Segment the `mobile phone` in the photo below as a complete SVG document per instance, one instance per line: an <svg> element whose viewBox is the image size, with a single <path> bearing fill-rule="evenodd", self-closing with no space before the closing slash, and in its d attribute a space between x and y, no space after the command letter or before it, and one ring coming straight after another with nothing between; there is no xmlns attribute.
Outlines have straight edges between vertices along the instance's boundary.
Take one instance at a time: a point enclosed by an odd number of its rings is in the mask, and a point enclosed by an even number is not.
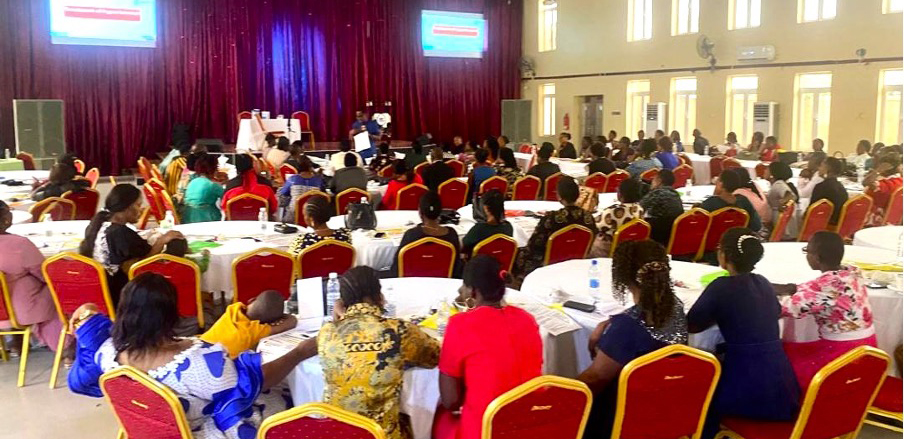
<svg viewBox="0 0 904 439"><path fill-rule="evenodd" d="M563 307L565 307L577 310L584 312L591 313L595 311L595 306L591 304L587 304L569 300L563 303Z"/></svg>
<svg viewBox="0 0 904 439"><path fill-rule="evenodd" d="M376 238L382 238L386 236L386 233L384 232L378 232L373 236Z"/></svg>
<svg viewBox="0 0 904 439"><path fill-rule="evenodd" d="M882 289L887 288L887 285L885 284L880 283L876 282L871 282L866 285L867 288L872 289Z"/></svg>

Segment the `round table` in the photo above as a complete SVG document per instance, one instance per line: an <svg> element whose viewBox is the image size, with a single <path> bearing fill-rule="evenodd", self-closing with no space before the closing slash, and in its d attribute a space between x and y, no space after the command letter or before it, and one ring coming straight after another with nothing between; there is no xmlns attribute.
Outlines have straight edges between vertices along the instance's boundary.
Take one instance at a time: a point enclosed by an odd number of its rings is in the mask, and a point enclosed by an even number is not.
<svg viewBox="0 0 904 439"><path fill-rule="evenodd" d="M682 199L683 204L687 206L702 202L707 198L714 195L715 185L695 185L676 189ZM611 192L598 194L599 201L598 210L601 210L618 202L617 193Z"/></svg>
<svg viewBox="0 0 904 439"><path fill-rule="evenodd" d="M856 232L853 237L853 244L856 246L863 246L889 250L899 254L902 244L902 235L904 235L904 227L900 226L884 226L880 227L867 228Z"/></svg>
<svg viewBox="0 0 904 439"><path fill-rule="evenodd" d="M559 166L561 171L564 175L568 175L575 178L580 178L588 176L587 163L576 160L553 157L551 161ZM526 172L529 168L532 155L533 154L516 152L514 154L519 167L521 169Z"/></svg>
<svg viewBox="0 0 904 439"><path fill-rule="evenodd" d="M35 244L45 257L68 251L76 251L84 236L85 230L89 223L86 219L77 221L61 221L15 224L8 229L8 233L15 234L26 237Z"/></svg>
<svg viewBox="0 0 904 439"><path fill-rule="evenodd" d="M46 180L49 176L50 171L46 170L16 170L14 171L0 171L0 181L7 180L15 180L30 184L33 180Z"/></svg>
<svg viewBox="0 0 904 439"><path fill-rule="evenodd" d="M12 224L21 224L30 222L32 218L31 214L29 212L22 210L11 210L12 218Z"/></svg>
<svg viewBox="0 0 904 439"><path fill-rule="evenodd" d="M554 201L504 201L504 208L506 215L506 220L512 224L513 228L513 237L520 248L526 246L535 228L540 219L533 216L525 216L528 212L537 215L542 215L547 212L557 210L562 208L561 203ZM467 222L474 224L473 209L473 205L466 205L458 210L462 223Z"/></svg>
<svg viewBox="0 0 904 439"><path fill-rule="evenodd" d="M691 160L694 173L694 180L695 184L711 184L712 180L715 176L710 175L710 161L712 157L705 155L701 155L693 153L686 153L687 157ZM756 176L756 166L762 162L755 160L738 160L743 167L747 169L752 178ZM797 168L792 168L792 172L795 179L800 173L801 169Z"/></svg>

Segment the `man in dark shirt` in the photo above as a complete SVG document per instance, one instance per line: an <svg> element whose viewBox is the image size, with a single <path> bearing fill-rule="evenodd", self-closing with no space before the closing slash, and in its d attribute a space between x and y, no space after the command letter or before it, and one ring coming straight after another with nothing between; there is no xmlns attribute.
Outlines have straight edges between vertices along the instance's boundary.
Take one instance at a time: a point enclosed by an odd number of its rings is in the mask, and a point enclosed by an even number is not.
<svg viewBox="0 0 904 439"><path fill-rule="evenodd" d="M651 224L651 239L667 247L671 235L671 231L674 220L684 212L682 201L680 196L673 186L675 178L671 170L663 169L652 181L651 191L639 202L644 209L645 219Z"/></svg>
<svg viewBox="0 0 904 439"><path fill-rule="evenodd" d="M704 137L699 129L693 129L693 136L694 140L693 145L694 152L699 155L705 155L709 149L709 141Z"/></svg>
<svg viewBox="0 0 904 439"><path fill-rule="evenodd" d="M637 133L637 140L634 141L630 143L631 148L632 147L639 148L639 146L646 137L645 135L645 131L640 129Z"/></svg>
<svg viewBox="0 0 904 439"><path fill-rule="evenodd" d="M439 185L448 180L455 177L455 171L443 161L443 151L441 147L434 147L431 152L431 157L432 163L428 165L423 169L422 178L429 190L434 191L438 191Z"/></svg>
<svg viewBox="0 0 904 439"><path fill-rule="evenodd" d="M558 137L560 143L557 157L564 158L576 159L577 155L575 147L570 141L572 136L569 133L563 132Z"/></svg>
<svg viewBox="0 0 904 439"><path fill-rule="evenodd" d="M412 145L412 151L408 152L405 157L405 161L408 168L412 170L418 165L422 163L427 161L427 155L423 151L423 145L419 141L415 141Z"/></svg>
<svg viewBox="0 0 904 439"><path fill-rule="evenodd" d="M596 142L590 146L590 153L593 160L588 165L588 174L600 173L607 174L614 172L616 168L614 163L606 157L605 159L606 152L606 148L602 143Z"/></svg>
<svg viewBox="0 0 904 439"><path fill-rule="evenodd" d="M365 170L361 167L357 165L357 157L351 153L344 156L344 163L345 167L336 171L329 185L330 189L332 190L333 194L337 195L346 190L352 188L356 188L366 190L367 178Z"/></svg>
<svg viewBox="0 0 904 439"><path fill-rule="evenodd" d="M227 191L242 186L242 175L249 169L253 169L253 163L247 154L235 154L235 164L237 176L227 181L224 191ZM270 187L272 187L271 181L259 174L256 174L258 184Z"/></svg>
<svg viewBox="0 0 904 439"><path fill-rule="evenodd" d="M537 163L526 173L539 178L541 182L541 188L540 192L542 195L546 178L560 171L559 165L550 162L550 159L553 153L554 148L552 144L545 141L537 153Z"/></svg>
<svg viewBox="0 0 904 439"><path fill-rule="evenodd" d="M848 199L847 191L837 178L842 172L842 163L839 159L832 157L827 157L819 168L819 174L825 179L814 187L810 204L810 206L825 198L834 204L834 210L829 223L835 226L838 222L841 211L844 204Z"/></svg>

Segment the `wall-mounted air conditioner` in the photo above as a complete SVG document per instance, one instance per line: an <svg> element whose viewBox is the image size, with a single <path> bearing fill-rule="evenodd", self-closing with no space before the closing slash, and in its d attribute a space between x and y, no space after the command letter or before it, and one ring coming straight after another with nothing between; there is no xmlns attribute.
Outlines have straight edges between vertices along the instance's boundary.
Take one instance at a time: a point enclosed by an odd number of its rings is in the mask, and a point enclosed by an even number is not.
<svg viewBox="0 0 904 439"><path fill-rule="evenodd" d="M755 102L753 105L753 128L754 132L760 131L766 136L777 136L778 114L778 103L774 102Z"/></svg>
<svg viewBox="0 0 904 439"><path fill-rule="evenodd" d="M737 51L737 60L744 62L771 61L775 60L775 47L771 45L764 45L760 46L753 46L739 47Z"/></svg>
<svg viewBox="0 0 904 439"><path fill-rule="evenodd" d="M648 136L652 136L656 130L661 130L666 131L667 113L667 104L663 102L657 102L653 103L648 103L646 106L644 129Z"/></svg>

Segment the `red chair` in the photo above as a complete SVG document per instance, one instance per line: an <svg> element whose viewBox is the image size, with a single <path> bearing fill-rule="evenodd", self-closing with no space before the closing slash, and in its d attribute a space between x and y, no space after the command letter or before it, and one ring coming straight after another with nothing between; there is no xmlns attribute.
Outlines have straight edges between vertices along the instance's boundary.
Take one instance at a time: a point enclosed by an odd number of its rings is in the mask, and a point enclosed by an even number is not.
<svg viewBox="0 0 904 439"><path fill-rule="evenodd" d="M728 157L730 158L725 158L722 163L722 170L734 169L743 167L741 163L736 159L732 158Z"/></svg>
<svg viewBox="0 0 904 439"><path fill-rule="evenodd" d="M738 150L735 148L731 148L727 150L725 154L728 157L736 157L738 153Z"/></svg>
<svg viewBox="0 0 904 439"><path fill-rule="evenodd" d="M150 257L133 264L129 270L129 280L145 272L155 273L164 277L175 287L177 294L177 308L180 317L196 317L199 328L205 328L204 320L203 303L201 292L201 270L193 261L163 253Z"/></svg>
<svg viewBox="0 0 904 439"><path fill-rule="evenodd" d="M834 438L838 437L853 438L857 437L866 414L879 389L889 362L887 355L878 349L866 346L860 346L834 360L820 370L812 380L805 394L800 412L796 420L787 422L768 422L738 418L722 418L722 429L716 437L728 436L733 439L753 438L778 439Z"/></svg>
<svg viewBox="0 0 904 439"><path fill-rule="evenodd" d="M413 172L421 177L428 164L427 162L422 162L414 167Z"/></svg>
<svg viewBox="0 0 904 439"><path fill-rule="evenodd" d="M330 199L329 195L319 190L309 190L301 195L295 202L294 222L303 227L309 226L305 223L303 212L305 203L314 197L323 197L328 203Z"/></svg>
<svg viewBox="0 0 904 439"><path fill-rule="evenodd" d="M496 259L504 270L511 271L516 257L518 247L516 241L512 238L503 234L496 234L483 240L473 247L472 258L480 254L484 254Z"/></svg>
<svg viewBox="0 0 904 439"><path fill-rule="evenodd" d="M316 144L314 134L311 127L310 117L309 114L303 111L297 111L292 113L291 118L299 120L300 130L300 135L306 134L310 136L311 147L312 151L316 149Z"/></svg>
<svg viewBox="0 0 904 439"><path fill-rule="evenodd" d="M32 217L32 222L41 222L46 214L54 221L66 221L75 219L76 207L75 203L69 200L64 199L60 197L49 197L33 205L28 209Z"/></svg>
<svg viewBox="0 0 904 439"><path fill-rule="evenodd" d="M533 146L530 144L524 143L519 146L519 151L520 153L529 154L533 153Z"/></svg>
<svg viewBox="0 0 904 439"><path fill-rule="evenodd" d="M389 178L393 177L394 169L393 165L387 165L378 171L378 176L382 178Z"/></svg>
<svg viewBox="0 0 904 439"><path fill-rule="evenodd" d="M826 199L823 199L809 206L803 220L800 232L798 238L798 242L808 242L811 236L817 231L828 230L829 222L834 211L834 206L832 202Z"/></svg>
<svg viewBox="0 0 904 439"><path fill-rule="evenodd" d="M530 380L499 396L488 405L483 416L482 439L504 439L519 438L523 439L556 438L582 438L592 403L592 394L585 384L579 381L555 376L541 376Z"/></svg>
<svg viewBox="0 0 904 439"><path fill-rule="evenodd" d="M557 186L558 182L562 175L559 171L547 177L544 183L544 191L543 200L550 201L558 201Z"/></svg>
<svg viewBox="0 0 904 439"><path fill-rule="evenodd" d="M627 171L621 170L617 170L607 175L607 183L605 188L605 192L610 193L617 192L619 185L625 180L629 179L630 175Z"/></svg>
<svg viewBox="0 0 904 439"><path fill-rule="evenodd" d="M309 403L272 415L263 421L257 433L257 439L281 439L296 438L317 439L385 439L385 434L381 426L369 418L322 403Z"/></svg>
<svg viewBox="0 0 904 439"><path fill-rule="evenodd" d="M693 168L689 165L683 164L673 169L674 180L673 188L681 188L686 186L689 181L693 182Z"/></svg>
<svg viewBox="0 0 904 439"><path fill-rule="evenodd" d="M785 205L773 227L770 237L769 242L778 242L782 241L788 224L791 220L796 209L796 205L793 200L789 200Z"/></svg>
<svg viewBox="0 0 904 439"><path fill-rule="evenodd" d="M331 239L327 239L319 242L311 246L304 249L297 257L297 270L299 274L299 278L326 277L329 273L334 272L341 275L354 266L356 261L356 252L354 247L348 243Z"/></svg>
<svg viewBox="0 0 904 439"><path fill-rule="evenodd" d="M765 178L765 174L769 166L763 163L758 163L755 167L755 174L757 178Z"/></svg>
<svg viewBox="0 0 904 439"><path fill-rule="evenodd" d="M677 155L681 163L681 164L685 165L692 166L693 163L687 155L683 153L679 153L675 155Z"/></svg>
<svg viewBox="0 0 904 439"><path fill-rule="evenodd" d="M651 225L642 219L634 219L618 228L614 235L609 254L613 255L618 244L622 242L633 241L640 241L649 239L651 232Z"/></svg>
<svg viewBox="0 0 904 439"><path fill-rule="evenodd" d="M715 252L724 233L731 228L740 227L746 227L749 221L749 215L745 210L735 207L728 206L717 210L710 213L711 220L705 237L704 252Z"/></svg>
<svg viewBox="0 0 904 439"><path fill-rule="evenodd" d="M697 258L702 251L705 237L710 224L711 218L707 211L697 208L693 208L676 218L673 224L667 249L667 253L675 257L688 258L692 260Z"/></svg>
<svg viewBox="0 0 904 439"><path fill-rule="evenodd" d="M427 186L415 183L404 187L397 192L395 210L418 210L420 200L428 191Z"/></svg>
<svg viewBox="0 0 904 439"><path fill-rule="evenodd" d="M298 174L297 169L291 165L286 163L280 166L279 170L279 174L283 182L285 182L288 176L291 175Z"/></svg>
<svg viewBox="0 0 904 439"><path fill-rule="evenodd" d="M458 160L451 160L444 162L453 169L454 174L452 174L456 177L463 177L465 174L465 167L464 163Z"/></svg>
<svg viewBox="0 0 904 439"><path fill-rule="evenodd" d="M265 212L269 212L269 205L268 200L256 195L249 193L244 193L230 199L226 202L225 211L225 219L228 221L257 221L261 209L263 208Z"/></svg>
<svg viewBox="0 0 904 439"><path fill-rule="evenodd" d="M883 224L890 225L902 225L902 205L904 205L904 197L902 197L902 188L899 188L893 191L887 207Z"/></svg>
<svg viewBox="0 0 904 439"><path fill-rule="evenodd" d="M365 200L369 200L370 195L367 191L356 188L351 188L341 192L335 197L336 209L336 215L343 215L347 213L347 206L352 203L356 203Z"/></svg>
<svg viewBox="0 0 904 439"><path fill-rule="evenodd" d="M706 414L721 373L720 363L712 354L679 344L673 344L637 358L628 363L619 374L618 392L615 418L612 434L612 438L699 438L703 428Z"/></svg>
<svg viewBox="0 0 904 439"><path fill-rule="evenodd" d="M152 179L153 177L150 170L151 168L151 163L144 157L142 156L138 158L137 163L139 172L143 180L146 182Z"/></svg>
<svg viewBox="0 0 904 439"><path fill-rule="evenodd" d="M543 265L549 265L573 259L584 259L589 251L594 237L592 232L588 228L578 225L573 224L565 227L555 232L551 235L546 247Z"/></svg>
<svg viewBox="0 0 904 439"><path fill-rule="evenodd" d="M93 303L97 305L101 313L108 315L111 319L115 318L115 311L107 283L107 275L102 265L94 260L75 253L65 252L47 258L42 264L42 273L53 298L58 316L63 325L55 354L50 381L50 389L55 388L68 327L69 318L76 309L86 303Z"/></svg>
<svg viewBox="0 0 904 439"><path fill-rule="evenodd" d="M455 247L447 241L432 237L426 237L402 247L398 255L398 277L428 277L451 278L456 260L458 256Z"/></svg>
<svg viewBox="0 0 904 439"><path fill-rule="evenodd" d="M902 421L902 387L904 384L900 378L890 376L886 376L868 412L869 414L890 420L895 421L900 424ZM904 432L904 429L890 423L885 423L867 418L864 423L891 430L900 433Z"/></svg>
<svg viewBox="0 0 904 439"><path fill-rule="evenodd" d="M240 125L240 121L246 119L251 119L253 118L253 114L249 111L242 111L237 114L237 121Z"/></svg>
<svg viewBox="0 0 904 439"><path fill-rule="evenodd" d="M73 219L78 220L91 220L97 211L100 196L98 191L94 189L85 189L76 192L72 191L68 191L62 194L62 198L71 201L75 204L75 209Z"/></svg>
<svg viewBox="0 0 904 439"><path fill-rule="evenodd" d="M849 199L843 206L839 217L840 219L838 224L834 229L844 240L848 240L852 239L854 233L862 229L864 226L872 209L873 202L872 197L862 194Z"/></svg>
<svg viewBox="0 0 904 439"><path fill-rule="evenodd" d="M232 263L232 270L233 302L248 303L262 292L269 290L276 290L287 300L290 296L290 291L296 270L296 262L292 255L283 251L271 248L260 248L236 257Z"/></svg>
<svg viewBox="0 0 904 439"><path fill-rule="evenodd" d="M158 381L151 378L144 373L130 366L120 366L102 375L99 382L102 391L120 425L119 438L140 439L164 438L171 439L189 439L193 437L183 406L174 392Z"/></svg>
<svg viewBox="0 0 904 439"><path fill-rule="evenodd" d="M98 168L95 167L88 170L84 178L89 181L92 189L96 188L97 183L99 179L100 175Z"/></svg>
<svg viewBox="0 0 904 439"><path fill-rule="evenodd" d="M494 176L487 179L481 183L478 193L479 196L489 191L494 189L498 191L504 195L507 193L508 185L507 180L500 176Z"/></svg>
<svg viewBox="0 0 904 439"><path fill-rule="evenodd" d="M640 175L640 179L645 182L650 183L659 174L659 170L658 168L654 168L643 172Z"/></svg>
<svg viewBox="0 0 904 439"><path fill-rule="evenodd" d="M161 197L156 194L156 190L150 183L145 183L142 187L142 191L144 194L147 205L143 210L138 223L138 228L142 230L146 229L150 218L153 217L155 221L159 224L165 217L163 205L160 201Z"/></svg>
<svg viewBox="0 0 904 439"><path fill-rule="evenodd" d="M438 188L438 193L440 197L443 209L457 210L467 204L468 184L456 178L452 178L440 184Z"/></svg>
<svg viewBox="0 0 904 439"><path fill-rule="evenodd" d="M150 175L152 179L155 179L161 182L165 181L163 175L157 166L157 165L152 164L149 169ZM165 185L164 188L165 190Z"/></svg>
<svg viewBox="0 0 904 439"><path fill-rule="evenodd" d="M516 180L513 186L512 200L537 200L542 184L538 177L527 175Z"/></svg>
<svg viewBox="0 0 904 439"><path fill-rule="evenodd" d="M710 173L710 181L712 181L720 175L723 170L723 163L726 158L725 156L717 156L711 158L709 163Z"/></svg>
<svg viewBox="0 0 904 439"><path fill-rule="evenodd" d="M77 159L74 160L74 165L76 170L78 174L84 174L86 167L86 165L83 160Z"/></svg>
<svg viewBox="0 0 904 439"><path fill-rule="evenodd" d="M164 210L164 216L167 211L171 212L174 220L174 224L178 225L181 224L180 217L176 208L169 193L165 191L155 191L155 195L158 197L158 201ZM258 218L255 216L255 221Z"/></svg>
<svg viewBox="0 0 904 439"><path fill-rule="evenodd" d="M16 159L17 159L23 162L23 170L36 170L36 167L34 157L29 153L21 152L16 155Z"/></svg>
<svg viewBox="0 0 904 439"><path fill-rule="evenodd" d="M605 192L606 187L607 183L607 176L601 172L597 172L590 175L583 181L583 186L588 187L597 191L597 193L601 193Z"/></svg>
<svg viewBox="0 0 904 439"><path fill-rule="evenodd" d="M4 272L0 272L0 320L8 321L9 329L0 329L0 355L4 362L8 361L8 355L3 340L3 336L22 336L21 355L17 383L18 388L24 386L24 382L30 345L31 327L19 323L16 317L15 311L13 307L11 295Z"/></svg>

